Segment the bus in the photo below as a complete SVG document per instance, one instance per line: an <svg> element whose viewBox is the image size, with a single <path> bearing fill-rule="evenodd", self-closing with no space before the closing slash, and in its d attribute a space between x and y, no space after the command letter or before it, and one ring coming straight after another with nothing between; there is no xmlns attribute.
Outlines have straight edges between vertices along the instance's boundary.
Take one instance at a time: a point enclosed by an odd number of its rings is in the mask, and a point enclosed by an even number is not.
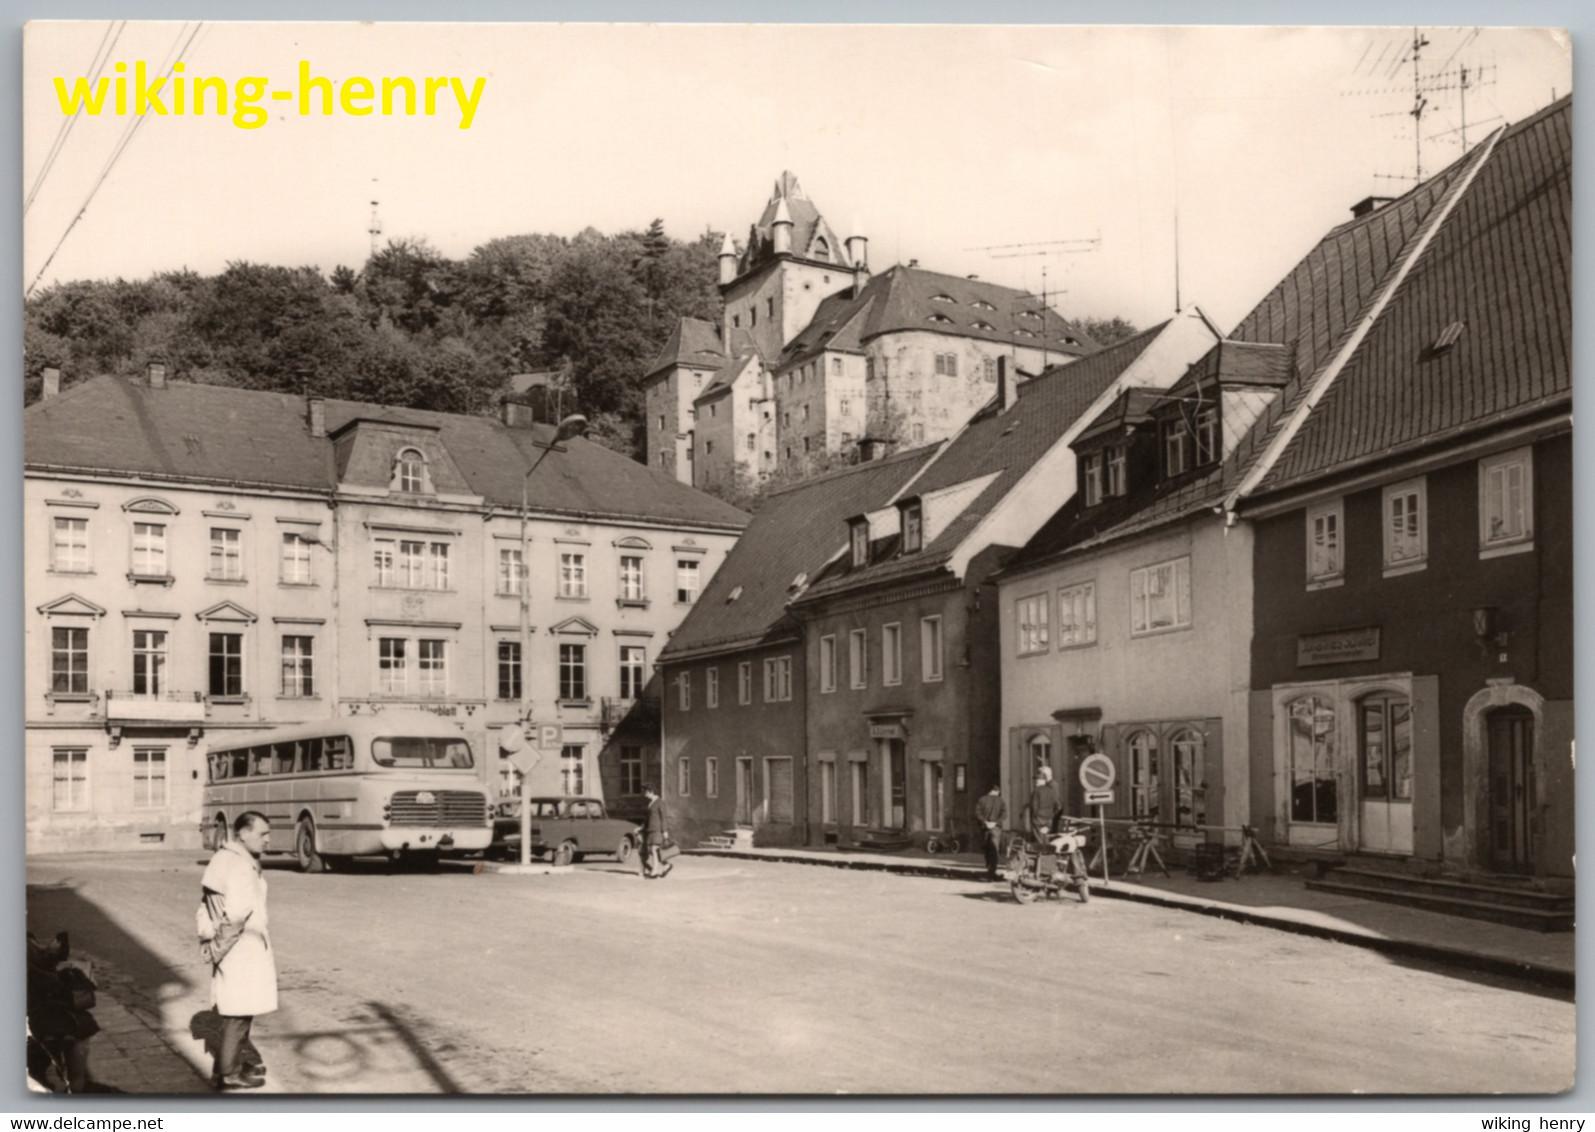
<svg viewBox="0 0 1595 1132"><path fill-rule="evenodd" d="M454 724L424 711L392 710L373 715L286 726L215 744L208 750L202 833L208 849L217 849L227 841L235 817L247 810L263 812L274 828L269 851L293 853L302 872L323 872L335 861L363 855L409 856L424 860L485 850L493 839L488 800L467 739Z"/></svg>

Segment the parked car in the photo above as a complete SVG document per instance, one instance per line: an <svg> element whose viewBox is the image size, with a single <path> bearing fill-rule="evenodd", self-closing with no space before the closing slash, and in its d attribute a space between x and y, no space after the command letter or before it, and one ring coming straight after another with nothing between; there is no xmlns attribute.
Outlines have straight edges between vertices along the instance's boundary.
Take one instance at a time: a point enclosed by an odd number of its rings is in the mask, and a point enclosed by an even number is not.
<svg viewBox="0 0 1595 1132"><path fill-rule="evenodd" d="M620 862L628 861L638 845L640 830L634 823L608 817L602 800L586 797L532 797L530 801L530 855L537 859L552 851L555 864L566 864L592 854L611 854ZM518 856L520 837L520 799L511 798L499 803L495 813L492 851L510 857Z"/></svg>

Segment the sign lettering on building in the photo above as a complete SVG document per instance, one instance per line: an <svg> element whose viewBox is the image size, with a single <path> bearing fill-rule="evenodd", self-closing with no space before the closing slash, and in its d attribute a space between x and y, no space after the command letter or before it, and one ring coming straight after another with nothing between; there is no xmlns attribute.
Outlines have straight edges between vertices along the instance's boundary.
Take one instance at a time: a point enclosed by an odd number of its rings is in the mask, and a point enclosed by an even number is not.
<svg viewBox="0 0 1595 1132"><path fill-rule="evenodd" d="M1380 626L1358 628L1298 636L1298 666L1324 665L1378 659L1380 647Z"/></svg>
<svg viewBox="0 0 1595 1132"><path fill-rule="evenodd" d="M901 724L871 724L870 729L870 738L875 739L901 739L905 738L904 730Z"/></svg>

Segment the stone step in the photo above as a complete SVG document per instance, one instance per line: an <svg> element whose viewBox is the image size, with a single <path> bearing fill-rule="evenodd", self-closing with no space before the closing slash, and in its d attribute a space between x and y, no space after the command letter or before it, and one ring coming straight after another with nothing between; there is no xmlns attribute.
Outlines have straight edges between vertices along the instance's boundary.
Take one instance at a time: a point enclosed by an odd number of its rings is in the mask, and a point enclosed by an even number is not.
<svg viewBox="0 0 1595 1132"><path fill-rule="evenodd" d="M1329 871L1324 879L1386 889L1396 892L1413 892L1479 901L1492 904L1546 911L1571 913L1575 907L1572 894L1549 892L1527 886L1424 876L1371 867L1348 865Z"/></svg>
<svg viewBox="0 0 1595 1132"><path fill-rule="evenodd" d="M1401 904L1411 907L1543 932L1572 930L1575 921L1572 910L1548 910L1499 904L1488 901L1414 891L1408 891L1327 878L1322 880L1309 880L1305 882L1307 889Z"/></svg>
<svg viewBox="0 0 1595 1132"><path fill-rule="evenodd" d="M712 835L702 838L699 842L699 847L719 849L731 849L735 847L735 838L728 835Z"/></svg>

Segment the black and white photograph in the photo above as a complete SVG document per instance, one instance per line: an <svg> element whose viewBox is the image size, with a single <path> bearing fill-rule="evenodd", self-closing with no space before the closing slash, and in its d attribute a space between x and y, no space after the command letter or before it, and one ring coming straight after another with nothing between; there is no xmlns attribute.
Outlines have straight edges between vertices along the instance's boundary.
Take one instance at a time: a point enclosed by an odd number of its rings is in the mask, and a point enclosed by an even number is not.
<svg viewBox="0 0 1595 1132"><path fill-rule="evenodd" d="M1524 1098L1553 1110L1576 1085L1572 38L1557 27L232 22L189 19L35 19L23 29L21 618L16 640L26 911L27 1089L61 1113L87 1093L238 1109L281 1096L1138 1098Z"/></svg>

